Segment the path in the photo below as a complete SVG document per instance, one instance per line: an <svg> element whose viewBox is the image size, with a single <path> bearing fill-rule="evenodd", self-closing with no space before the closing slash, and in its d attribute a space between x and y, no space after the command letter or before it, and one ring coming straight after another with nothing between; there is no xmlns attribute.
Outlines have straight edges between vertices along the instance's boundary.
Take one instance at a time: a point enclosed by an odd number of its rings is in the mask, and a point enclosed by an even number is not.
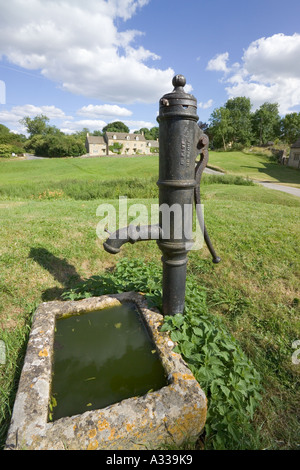
<svg viewBox="0 0 300 470"><path fill-rule="evenodd" d="M298 197L300 197L300 188L297 188L274 183L259 181L254 181L257 183L267 188L276 190L288 193Z"/></svg>
<svg viewBox="0 0 300 470"><path fill-rule="evenodd" d="M300 197L300 188L297 188L280 184L268 182L263 181L253 180L256 184L259 184L269 189L271 189L281 191L295 196ZM222 172L210 169L211 168L205 168L204 172L208 174L210 174L225 175Z"/></svg>

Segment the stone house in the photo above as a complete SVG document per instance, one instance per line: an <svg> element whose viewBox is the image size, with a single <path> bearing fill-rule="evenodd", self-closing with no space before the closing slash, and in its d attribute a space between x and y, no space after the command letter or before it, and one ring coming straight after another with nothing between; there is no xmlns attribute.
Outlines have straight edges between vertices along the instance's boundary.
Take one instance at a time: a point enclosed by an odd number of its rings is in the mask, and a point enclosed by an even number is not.
<svg viewBox="0 0 300 470"><path fill-rule="evenodd" d="M291 145L290 153L288 161L288 166L294 167L295 168L300 169L300 137L295 143Z"/></svg>
<svg viewBox="0 0 300 470"><path fill-rule="evenodd" d="M104 138L107 144L108 150L108 155L114 155L115 153L110 148L115 144L119 144L123 145L121 150L121 154L127 155L144 154L150 154L150 149L147 145L147 142L143 134L136 134L117 132L108 132L104 134Z"/></svg>
<svg viewBox="0 0 300 470"><path fill-rule="evenodd" d="M124 155L134 155L138 154L147 155L151 155L151 148L156 147L158 148L158 141L146 140L143 134L138 134L115 132L107 132L102 136L91 136L87 133L85 145L87 153L91 156L97 156L114 155L118 152L118 147L122 145L120 153ZM111 150L115 145L115 151Z"/></svg>
<svg viewBox="0 0 300 470"><path fill-rule="evenodd" d="M156 140L147 140L146 143L147 141L147 146L149 149L150 150L152 148L157 149L158 152L159 147L159 143L158 139Z"/></svg>
<svg viewBox="0 0 300 470"><path fill-rule="evenodd" d="M86 149L87 153L91 156L102 156L107 155L107 145L103 137L101 136L90 136L88 132L87 134L85 144Z"/></svg>

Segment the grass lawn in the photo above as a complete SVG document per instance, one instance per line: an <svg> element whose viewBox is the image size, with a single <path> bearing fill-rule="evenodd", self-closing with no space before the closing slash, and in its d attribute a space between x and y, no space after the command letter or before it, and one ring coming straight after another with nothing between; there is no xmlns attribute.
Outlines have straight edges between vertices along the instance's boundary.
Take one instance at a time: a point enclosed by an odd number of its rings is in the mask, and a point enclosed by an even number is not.
<svg viewBox="0 0 300 470"><path fill-rule="evenodd" d="M144 177L152 175L154 170L158 164L158 156L142 156L133 158L126 158L126 164L122 166L122 170L120 171L120 157L82 158L72 158L50 159L36 160L0 161L0 184L8 185L17 183L20 184L31 182L36 184L46 177L48 181L54 182L72 180L90 180L99 179L103 181L118 179L119 173L121 178Z"/></svg>
<svg viewBox="0 0 300 470"><path fill-rule="evenodd" d="M132 194L136 191L139 195L128 203L144 203L148 206L156 201L157 157L120 159L76 159L0 163L0 338L6 345L7 364L0 365L0 440L4 443L29 332L32 315L39 302L60 299L62 294L82 281L111 270L123 256L131 259L142 258L146 264L150 260L160 265L161 254L154 241L124 246L120 254L113 256L105 252L95 230L100 219L96 214L97 207L104 202L119 203L108 196L99 198L95 189L97 178L106 183L113 194L116 177L120 182L119 191L126 189L126 181L130 177ZM212 263L206 247L189 253L188 276L195 276L199 284L207 289L207 300L211 314L222 319L261 375L264 390L262 402L254 417L255 435L249 437L248 448L299 449L299 384L300 366L292 362L293 342L300 338L299 306L300 302L299 281L299 226L300 198L261 187L232 184L210 184L208 177L202 190L206 223L211 239L222 261L217 266ZM80 191L75 191L76 181L79 188L89 186L92 190L79 198ZM64 190L67 180L72 181L72 191L67 195ZM39 198L49 186L52 191L62 191Z"/></svg>
<svg viewBox="0 0 300 470"><path fill-rule="evenodd" d="M269 157L256 154L249 154L242 152L223 152L209 151L209 164L222 170L229 174L247 177L255 180L275 182L296 187L300 187L300 171L289 167L280 165Z"/></svg>

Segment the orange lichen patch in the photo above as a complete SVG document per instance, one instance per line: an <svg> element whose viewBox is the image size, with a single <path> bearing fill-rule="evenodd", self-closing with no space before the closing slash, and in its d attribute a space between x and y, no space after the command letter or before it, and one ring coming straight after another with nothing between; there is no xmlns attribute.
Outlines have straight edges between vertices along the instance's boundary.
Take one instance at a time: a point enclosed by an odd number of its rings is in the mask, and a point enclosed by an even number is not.
<svg viewBox="0 0 300 470"><path fill-rule="evenodd" d="M40 357L48 357L48 352L46 348L42 350L38 353L39 358Z"/></svg>
<svg viewBox="0 0 300 470"><path fill-rule="evenodd" d="M113 428L111 430L110 436L108 438L110 441L115 439L116 438L115 433L116 435L116 430L117 429Z"/></svg>
<svg viewBox="0 0 300 470"><path fill-rule="evenodd" d="M178 382L180 380L195 380L194 376L191 374L174 373L172 374L174 381L174 382Z"/></svg>
<svg viewBox="0 0 300 470"><path fill-rule="evenodd" d="M95 429L91 429L88 433L89 438L91 439L95 437L97 433L97 430Z"/></svg>
<svg viewBox="0 0 300 470"><path fill-rule="evenodd" d="M194 430L195 434L199 433L202 429L205 423L206 412L197 411L189 410L187 406L185 411L183 410L182 416L177 419L173 426L168 426L168 430L176 441L181 438L186 434L188 430L192 428Z"/></svg>
<svg viewBox="0 0 300 470"><path fill-rule="evenodd" d="M105 430L106 429L110 427L108 426L110 426L108 421L104 419L103 420L99 420L97 424L98 424L98 430L101 431Z"/></svg>
<svg viewBox="0 0 300 470"><path fill-rule="evenodd" d="M136 426L133 424L127 423L126 427L126 431L129 432Z"/></svg>
<svg viewBox="0 0 300 470"><path fill-rule="evenodd" d="M75 431L77 427L76 423L73 427L74 432Z"/></svg>
<svg viewBox="0 0 300 470"><path fill-rule="evenodd" d="M91 442L90 442L87 448L87 450L96 450L98 447L98 442L99 441L95 440Z"/></svg>

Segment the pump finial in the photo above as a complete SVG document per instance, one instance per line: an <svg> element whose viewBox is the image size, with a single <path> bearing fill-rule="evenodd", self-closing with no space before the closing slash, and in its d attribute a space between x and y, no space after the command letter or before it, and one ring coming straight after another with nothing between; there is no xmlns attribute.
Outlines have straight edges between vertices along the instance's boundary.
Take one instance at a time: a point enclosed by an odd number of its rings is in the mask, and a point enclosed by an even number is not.
<svg viewBox="0 0 300 470"><path fill-rule="evenodd" d="M173 77L172 83L175 88L178 87L184 87L186 83L186 79L183 75L179 74Z"/></svg>

